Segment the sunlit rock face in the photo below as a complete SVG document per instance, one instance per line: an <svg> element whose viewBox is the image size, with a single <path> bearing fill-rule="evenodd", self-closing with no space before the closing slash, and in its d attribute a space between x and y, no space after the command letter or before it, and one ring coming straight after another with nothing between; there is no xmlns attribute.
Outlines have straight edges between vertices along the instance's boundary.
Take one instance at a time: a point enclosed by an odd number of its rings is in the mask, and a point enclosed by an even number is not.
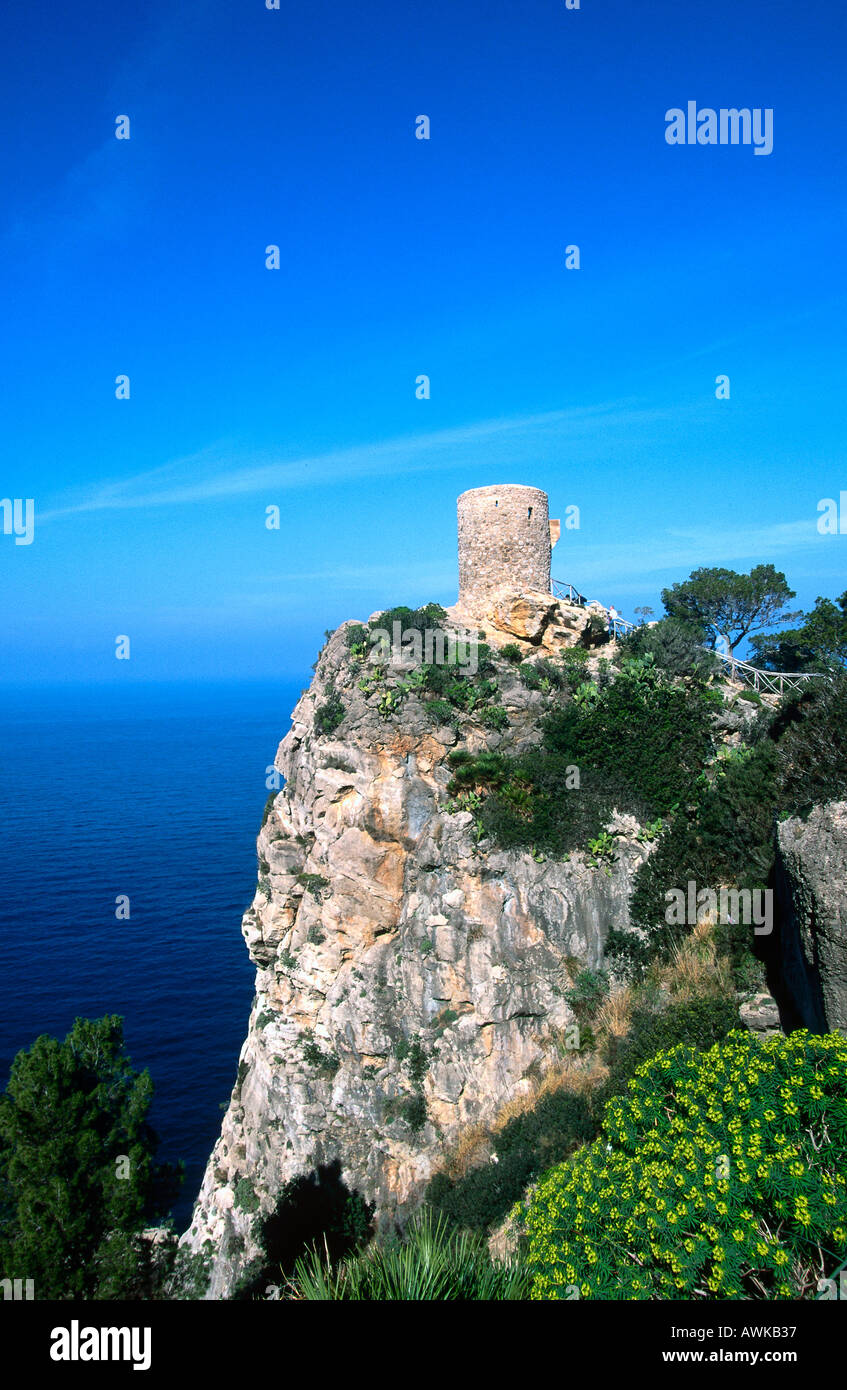
<svg viewBox="0 0 847 1390"><path fill-rule="evenodd" d="M537 861L530 853L502 852L479 840L472 813L450 809L448 753L458 744L473 751L521 749L538 741L545 696L526 687L508 662L498 662L499 702L509 714L509 729L494 734L471 715L457 715L458 727L435 725L422 699L410 692L395 711L380 714L377 697L359 686L372 667L350 657L347 624L330 638L276 757L284 781L258 837L259 887L243 922L243 934L256 970L256 994L232 1096L183 1246L206 1255L211 1271L208 1297L227 1298L258 1251L258 1229L291 1179L338 1162L344 1183L374 1206L378 1223L402 1222L417 1206L429 1179L464 1128L485 1122L559 1060L574 1018L564 996L576 966L599 966L609 930L628 928L627 904L633 876L645 853L634 822L619 821L617 858L608 871L590 866L582 853L564 862ZM517 639L538 654L538 629L571 631L561 605L542 594L505 610L499 644ZM340 699L345 717L330 734L320 733L322 708Z"/></svg>

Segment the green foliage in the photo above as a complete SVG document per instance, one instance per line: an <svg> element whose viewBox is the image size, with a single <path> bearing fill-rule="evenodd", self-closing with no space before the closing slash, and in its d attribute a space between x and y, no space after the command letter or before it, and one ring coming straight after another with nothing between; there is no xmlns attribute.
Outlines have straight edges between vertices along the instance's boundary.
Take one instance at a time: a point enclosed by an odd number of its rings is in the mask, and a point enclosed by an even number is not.
<svg viewBox="0 0 847 1390"><path fill-rule="evenodd" d="M417 1094L401 1099L397 1110L400 1116L414 1133L419 1132L427 1122L427 1109L423 1095Z"/></svg>
<svg viewBox="0 0 847 1390"><path fill-rule="evenodd" d="M7 1090L0 1098L0 1268L4 1277L34 1279L36 1299L111 1299L143 1297L149 1248L137 1239L140 1230L170 1205L182 1176L175 1169L154 1164L157 1139L147 1120L153 1089L148 1071L134 1072L124 1047L122 1019L109 1015L97 1021L78 1018L63 1042L44 1034L13 1059Z"/></svg>
<svg viewBox="0 0 847 1390"><path fill-rule="evenodd" d="M426 706L428 713L435 723L440 724L444 724L452 722L455 718L456 710L448 701L441 699L436 699L428 702Z"/></svg>
<svg viewBox="0 0 847 1390"><path fill-rule="evenodd" d="M559 1162L597 1133L597 1127L586 1097L562 1089L545 1095L532 1110L513 1118L494 1138L496 1162L489 1162L454 1180L442 1172L432 1179L426 1191L426 1202L450 1221L464 1228L482 1232L501 1222L529 1184L553 1163Z"/></svg>
<svg viewBox="0 0 847 1390"><path fill-rule="evenodd" d="M524 1212L533 1299L648 1299L799 1299L815 1297L819 1278L836 1270L847 1241L847 1041L837 1033L818 1038L803 1031L759 1043L746 1033L735 1032L704 1054L683 1046L659 1054L641 1067L627 1093L608 1102L600 1138L541 1179Z"/></svg>
<svg viewBox="0 0 847 1390"><path fill-rule="evenodd" d="M599 1007L608 995L610 986L609 974L605 971L587 968L578 972L573 985L563 996L580 1022L587 1020Z"/></svg>
<svg viewBox="0 0 847 1390"><path fill-rule="evenodd" d="M376 1243L335 1265L315 1250L297 1262L292 1280L295 1297L311 1301L460 1301L521 1300L527 1298L528 1282L520 1265L493 1263L484 1242L466 1232L452 1231L443 1220L424 1211L411 1222L402 1238Z"/></svg>
<svg viewBox="0 0 847 1390"><path fill-rule="evenodd" d="M669 616L689 625L700 633L725 637L731 650L751 633L800 616L783 612L787 604L795 595L786 582L785 575L769 564L762 564L743 574L724 568L699 568L687 580L662 591L662 600Z"/></svg>
<svg viewBox="0 0 847 1390"><path fill-rule="evenodd" d="M502 657L512 664L520 664L523 658L521 650L516 643L508 643L501 648L500 653Z"/></svg>
<svg viewBox="0 0 847 1390"><path fill-rule="evenodd" d="M772 635L759 634L751 638L752 662L769 670L798 672L824 670L833 667L843 667L847 662L847 590L835 601L818 596L813 612L806 615L801 627Z"/></svg>
<svg viewBox="0 0 847 1390"><path fill-rule="evenodd" d="M313 873L301 872L296 875L296 881L303 886L306 892L310 893L315 900L320 902L322 890L329 886L329 880L321 875Z"/></svg>
<svg viewBox="0 0 847 1390"><path fill-rule="evenodd" d="M500 732L508 728L510 723L509 717L507 712L503 707L491 705L484 710L481 717L481 722L484 727Z"/></svg>
<svg viewBox="0 0 847 1390"><path fill-rule="evenodd" d="M564 690L568 688L568 675L565 669L548 658L542 658L534 663L526 663L520 666L519 674L524 684L530 689L540 691L546 694L553 690Z"/></svg>
<svg viewBox="0 0 847 1390"><path fill-rule="evenodd" d="M475 1230L487 1230L501 1222L529 1184L554 1163L558 1163L598 1134L606 1101L625 1090L636 1069L658 1051L680 1044L707 1050L739 1025L735 999L718 998L699 999L655 1012L644 1003L634 1011L624 1040L609 1034L605 1047L605 1060L609 1068L608 1078L595 1093L587 1095L561 1090L545 1094L532 1109L514 1118L493 1138L497 1162L486 1163L455 1179L442 1172L432 1179L425 1194L427 1202L454 1223ZM583 1020L590 1017L605 997L609 980L604 971L582 971L568 1000L579 1017L583 1046L591 1032Z"/></svg>
<svg viewBox="0 0 847 1390"><path fill-rule="evenodd" d="M449 759L454 774L449 792L470 791L486 796L481 808L481 826L506 848L528 847L556 856L595 843L596 860L607 865L613 854L613 841L600 833L614 809L630 812L642 820L665 814L688 795L712 748L710 723L713 704L708 694L670 683L646 657L643 661L626 661L617 679L584 686L585 697L556 707L544 721L542 746L512 758L496 754L471 755L461 750Z"/></svg>
<svg viewBox="0 0 847 1390"><path fill-rule="evenodd" d="M347 646L353 659L359 662L364 661L368 653L369 647L369 637L368 630L362 625L357 623L352 625L347 629L345 634Z"/></svg>
<svg viewBox="0 0 847 1390"><path fill-rule="evenodd" d="M328 1078L333 1078L340 1066L340 1059L333 1053L323 1052L313 1038L309 1037L304 1041L302 1050L305 1061L319 1072Z"/></svg>
<svg viewBox="0 0 847 1390"><path fill-rule="evenodd" d="M695 799L687 814L678 814L660 839L654 853L638 870L630 903L632 922L649 936L646 950L632 934L614 934L607 948L612 958L636 968L652 953L666 954L686 928L665 923L666 890L685 887L689 880L703 886L727 885L758 890L769 885L775 858L775 823L782 816L807 812L812 805L847 797L847 673L815 684L803 697L786 703L776 719L768 712L751 731L752 744L717 762L711 781L695 789ZM749 968L750 926L731 932L733 956L738 969Z"/></svg>
<svg viewBox="0 0 847 1390"><path fill-rule="evenodd" d="M275 800L279 793L277 790L270 792L265 804L262 815L261 826L264 827L272 814Z"/></svg>
<svg viewBox="0 0 847 1390"><path fill-rule="evenodd" d="M235 1207L248 1213L255 1213L259 1208L259 1200L254 1190L250 1179L246 1177L241 1177L234 1186L234 1203Z"/></svg>
<svg viewBox="0 0 847 1390"><path fill-rule="evenodd" d="M332 692L328 701L316 710L314 724L319 735L330 735L337 729L343 720L345 713L344 704L336 693Z"/></svg>
<svg viewBox="0 0 847 1390"><path fill-rule="evenodd" d="M627 1033L622 1039L610 1034L606 1042L605 1059L609 1068L609 1074L598 1095L597 1103L601 1106L611 1096L625 1092L637 1069L660 1052L681 1045L700 1051L706 1051L740 1025L736 998L717 995L674 1004L658 1012L642 1002L633 1012Z"/></svg>
<svg viewBox="0 0 847 1390"><path fill-rule="evenodd" d="M394 622L400 622L402 630L424 632L431 630L442 629L448 620L446 612L439 604L431 603L417 609L411 609L405 606L395 607L370 620L369 627L372 634L374 630L381 629L392 635Z"/></svg>
<svg viewBox="0 0 847 1390"><path fill-rule="evenodd" d="M465 667L450 663L424 665L421 669L423 676L423 688L426 693L435 696L455 710L473 715L477 709L486 707L498 692L497 679L485 678L468 673Z"/></svg>
<svg viewBox="0 0 847 1390"><path fill-rule="evenodd" d="M718 765L712 783L701 789L690 814L676 816L649 859L639 868L630 901L632 923L648 934L651 951L666 954L687 928L666 924L667 889L684 887L691 880L702 886L729 884L744 888L762 888L768 881L774 858L773 824L779 803L776 750L772 742L763 740L742 759L729 759ZM608 945L611 955L620 959L638 957L638 941L634 936L617 937Z"/></svg>
<svg viewBox="0 0 847 1390"><path fill-rule="evenodd" d="M596 699L579 707L573 701L554 710L544 722L544 745L549 751L582 769L591 769L613 776L630 789L630 799L642 803L650 815L663 815L687 797L692 783L709 757L712 748L711 723L712 702L706 694L671 683L649 661L625 661L617 678L600 690Z"/></svg>
<svg viewBox="0 0 847 1390"><path fill-rule="evenodd" d="M787 727L778 744L778 764L781 783L781 808L792 812L805 811L811 805L847 798L847 673L840 673L825 681L815 682L811 690L791 707Z"/></svg>
<svg viewBox="0 0 847 1390"><path fill-rule="evenodd" d="M587 848L590 863L595 867L602 867L607 874L611 875L611 864L616 860L616 843L614 838L608 831L602 830L598 836L589 840Z"/></svg>
<svg viewBox="0 0 847 1390"><path fill-rule="evenodd" d="M625 658L642 658L650 656L658 669L671 677L694 677L703 681L716 674L718 663L713 653L704 648L700 633L689 624L672 617L667 617L652 626L639 626L620 641L620 649Z"/></svg>
<svg viewBox="0 0 847 1390"><path fill-rule="evenodd" d="M407 1060L407 1069L412 1084L419 1088L422 1084L429 1064L429 1056L418 1040L414 1039L410 1045Z"/></svg>

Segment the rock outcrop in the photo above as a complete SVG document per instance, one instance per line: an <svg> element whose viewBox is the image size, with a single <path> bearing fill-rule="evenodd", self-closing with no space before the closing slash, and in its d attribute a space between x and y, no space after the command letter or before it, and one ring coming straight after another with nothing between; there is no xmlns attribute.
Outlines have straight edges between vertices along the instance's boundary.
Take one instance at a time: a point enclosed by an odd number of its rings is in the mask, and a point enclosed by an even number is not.
<svg viewBox="0 0 847 1390"><path fill-rule="evenodd" d="M779 825L776 884L779 913L778 972L785 995L782 1011L786 1026L804 1026L820 1031L847 1028L847 802L834 802L814 807L805 820L794 816Z"/></svg>
<svg viewBox="0 0 847 1390"><path fill-rule="evenodd" d="M469 1125L490 1122L506 1101L525 1092L560 1057L575 1019L564 996L577 968L599 966L610 929L628 929L627 904L633 877L646 852L633 821L618 817L616 860L595 866L580 852L564 862L545 861L528 853L496 851L480 838L473 811L458 809L448 793L450 749L519 749L537 742L545 696L527 687L507 660L497 662L498 704L508 712L509 726L495 733L471 713L439 727L413 688L390 698L374 684L369 659L351 655L347 623L330 638L276 757L285 785L269 806L259 837L259 887L243 922L243 934L256 969L256 993L232 1098L183 1245L209 1262L208 1298L226 1298L259 1251L261 1227L291 1180L337 1163L345 1186L374 1206L378 1223L401 1221L413 1211L445 1151ZM498 646L520 635L528 653L574 641L581 620L544 594L542 604L504 611Z"/></svg>

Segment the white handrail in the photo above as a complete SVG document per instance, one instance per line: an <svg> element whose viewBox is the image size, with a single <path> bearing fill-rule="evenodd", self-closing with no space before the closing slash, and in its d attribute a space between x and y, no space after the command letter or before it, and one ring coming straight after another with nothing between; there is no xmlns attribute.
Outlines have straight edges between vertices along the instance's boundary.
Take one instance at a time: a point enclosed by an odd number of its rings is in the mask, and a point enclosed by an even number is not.
<svg viewBox="0 0 847 1390"><path fill-rule="evenodd" d="M763 690L767 693L782 694L786 688L796 691L800 690L806 681L825 678L825 673L819 672L792 673L766 671L729 654L714 650L713 654L728 668L729 678L738 684L749 685L757 691ZM561 597L579 607L589 607L588 600L571 584L553 579L552 586L554 595ZM609 619L609 631L615 639L621 631L625 635L635 629L635 624L616 616ZM703 644L706 650L713 651L707 644Z"/></svg>

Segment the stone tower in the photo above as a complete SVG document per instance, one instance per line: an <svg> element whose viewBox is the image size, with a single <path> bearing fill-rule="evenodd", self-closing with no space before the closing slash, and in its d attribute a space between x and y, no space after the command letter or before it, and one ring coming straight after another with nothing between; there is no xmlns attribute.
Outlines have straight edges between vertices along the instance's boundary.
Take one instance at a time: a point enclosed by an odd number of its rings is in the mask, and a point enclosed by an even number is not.
<svg viewBox="0 0 847 1390"><path fill-rule="evenodd" d="M560 523L549 519L547 494L535 487L508 484L467 490L458 499L459 605L475 610L498 591L524 592L535 589L549 594L551 587L551 550L560 534Z"/></svg>

